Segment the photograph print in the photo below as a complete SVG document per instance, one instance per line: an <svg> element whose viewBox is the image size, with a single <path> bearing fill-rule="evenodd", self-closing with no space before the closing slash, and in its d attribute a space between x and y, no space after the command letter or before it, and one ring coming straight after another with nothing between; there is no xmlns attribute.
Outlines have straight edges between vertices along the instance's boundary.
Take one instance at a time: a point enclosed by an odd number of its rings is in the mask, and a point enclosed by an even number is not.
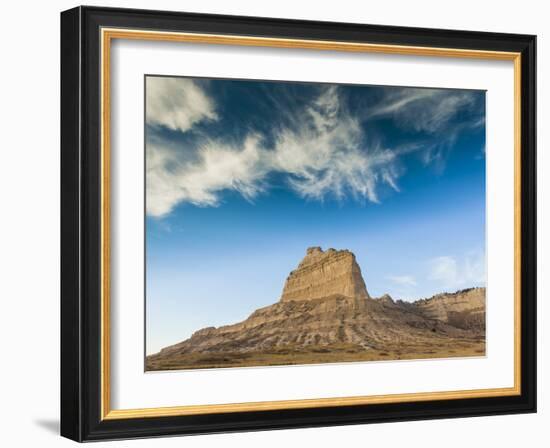
<svg viewBox="0 0 550 448"><path fill-rule="evenodd" d="M486 356L486 223L485 91L397 86L333 84L281 81L199 78L148 75L145 79L145 281L146 371L157 371L384 361Z"/></svg>

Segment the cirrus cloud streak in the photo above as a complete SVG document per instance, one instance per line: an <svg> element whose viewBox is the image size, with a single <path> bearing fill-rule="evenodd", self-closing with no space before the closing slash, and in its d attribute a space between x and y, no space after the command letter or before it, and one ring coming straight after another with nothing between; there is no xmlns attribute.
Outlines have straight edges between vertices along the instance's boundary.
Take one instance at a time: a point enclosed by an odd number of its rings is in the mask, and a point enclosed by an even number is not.
<svg viewBox="0 0 550 448"><path fill-rule="evenodd" d="M355 198L378 202L377 188L383 183L397 190L399 167L396 153L375 142L365 147L365 137L359 122L342 107L336 86L322 91L315 101L305 107L303 113L293 127L283 128L276 133L273 147L266 146L261 135L251 132L240 145L203 137L194 149L194 160L189 160L181 149L162 141L150 141L147 145L147 215L161 217L170 213L177 204L185 202L200 206L219 206L223 190L234 190L250 201L268 188L267 178L272 173L280 173L284 175L289 186L296 194L307 199L322 200L329 195L341 200L348 194Z"/></svg>

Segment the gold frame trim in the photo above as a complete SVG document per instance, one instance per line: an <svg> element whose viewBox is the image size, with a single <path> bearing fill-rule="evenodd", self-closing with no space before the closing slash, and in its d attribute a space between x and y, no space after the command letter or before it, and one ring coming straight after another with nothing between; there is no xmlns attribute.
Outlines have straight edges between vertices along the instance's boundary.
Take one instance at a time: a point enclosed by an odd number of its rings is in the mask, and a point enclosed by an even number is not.
<svg viewBox="0 0 550 448"><path fill-rule="evenodd" d="M149 31L129 29L101 28L101 35L101 233L101 398L100 412L102 420L193 415L219 413L295 409L389 403L510 396L521 394L521 217L521 53L462 49L344 42L223 35ZM515 286L514 295L514 387L503 388L382 395L235 403L227 404L179 406L116 410L110 408L111 394L110 381L110 184L110 51L112 39L122 39L265 47L305 49L332 51L361 52L436 57L450 57L514 61L514 67L514 273Z"/></svg>

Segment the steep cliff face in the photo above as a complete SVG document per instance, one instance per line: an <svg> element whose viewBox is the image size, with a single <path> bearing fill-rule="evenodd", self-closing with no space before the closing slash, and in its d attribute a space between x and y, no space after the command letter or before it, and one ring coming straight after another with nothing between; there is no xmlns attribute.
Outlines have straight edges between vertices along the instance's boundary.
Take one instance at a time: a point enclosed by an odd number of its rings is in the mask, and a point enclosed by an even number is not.
<svg viewBox="0 0 550 448"><path fill-rule="evenodd" d="M307 250L307 254L295 270L290 273L284 286L281 298L281 302L305 300L313 300L337 295L357 299L365 299L369 297L361 271L353 253L347 250L339 250L329 249L325 252L319 247L312 247Z"/></svg>

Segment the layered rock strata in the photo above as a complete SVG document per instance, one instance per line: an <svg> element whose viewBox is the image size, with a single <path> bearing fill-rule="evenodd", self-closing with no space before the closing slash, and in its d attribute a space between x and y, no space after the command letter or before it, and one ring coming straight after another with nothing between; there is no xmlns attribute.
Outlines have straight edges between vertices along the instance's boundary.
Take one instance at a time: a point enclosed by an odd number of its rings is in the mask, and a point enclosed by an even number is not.
<svg viewBox="0 0 550 448"><path fill-rule="evenodd" d="M313 300L336 295L358 299L365 299L369 297L361 271L353 253L347 250L339 250L329 249L325 252L319 247L312 247L307 250L305 258L301 261L296 270L292 271L285 282L280 302L303 300Z"/></svg>

